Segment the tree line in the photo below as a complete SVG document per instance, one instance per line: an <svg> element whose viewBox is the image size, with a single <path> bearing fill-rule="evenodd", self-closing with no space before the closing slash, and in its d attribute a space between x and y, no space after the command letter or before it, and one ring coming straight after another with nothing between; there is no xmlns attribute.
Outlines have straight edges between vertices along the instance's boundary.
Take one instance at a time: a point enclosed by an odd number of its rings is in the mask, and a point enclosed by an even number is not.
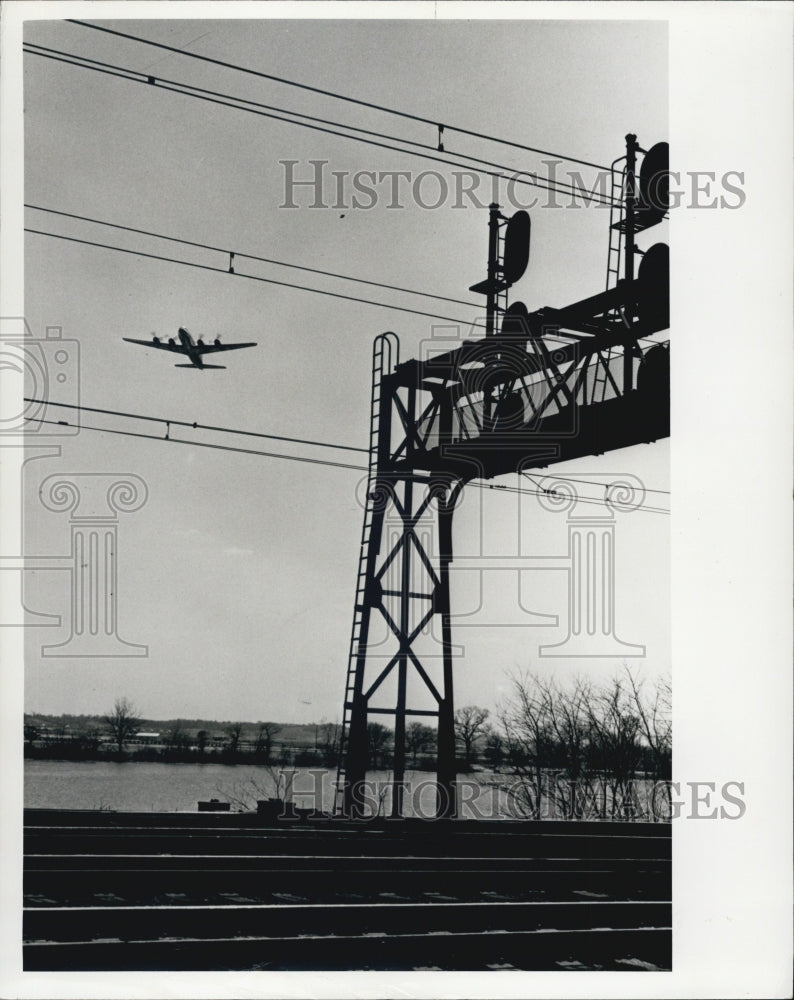
<svg viewBox="0 0 794 1000"><path fill-rule="evenodd" d="M265 764L278 763L335 766L338 755L339 725L322 722L314 727L315 738L312 744L281 738L283 727L273 722L261 722L254 725L240 722L226 723L220 731L198 728L175 719L163 733L144 733L140 710L126 696L115 699L113 709L104 716L68 732L63 725L54 730L50 727L28 722L25 726L25 754L29 757L54 757L70 759L109 759L136 761L248 763Z"/></svg>
<svg viewBox="0 0 794 1000"><path fill-rule="evenodd" d="M486 771L486 782L507 795L512 813L524 817L635 818L648 814L656 785L668 797L663 784L671 779L672 730L670 681L666 677L651 686L627 667L620 673L600 684L581 676L565 682L535 674L514 675L510 695L492 720L489 710L470 704L455 712L457 772ZM333 722L315 726L314 745L291 745L278 738L283 728L275 723L228 723L221 734L189 729L177 720L154 746L134 745L142 724L138 709L125 697L119 697L99 728L79 734L67 752L61 743L56 754L81 759L111 756L121 760L208 761L336 768L339 762L341 727ZM418 722L409 722L405 734L406 765L413 770L434 770L436 761L436 729ZM373 721L367 726L369 770L388 770L393 766L394 732L386 726ZM53 747L26 726L26 753L30 756L53 756Z"/></svg>
<svg viewBox="0 0 794 1000"><path fill-rule="evenodd" d="M530 674L514 676L512 698L500 714L499 755L510 779L496 783L509 794L515 814L526 817L656 819L669 814L672 753L672 703L669 677L649 685L626 667L622 673L601 684L576 676L568 684Z"/></svg>

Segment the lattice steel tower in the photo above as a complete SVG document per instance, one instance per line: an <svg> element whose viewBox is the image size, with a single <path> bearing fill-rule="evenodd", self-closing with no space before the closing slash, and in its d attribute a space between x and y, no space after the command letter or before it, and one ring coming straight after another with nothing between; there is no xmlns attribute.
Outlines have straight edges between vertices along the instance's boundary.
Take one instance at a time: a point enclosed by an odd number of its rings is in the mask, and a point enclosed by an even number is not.
<svg viewBox="0 0 794 1000"><path fill-rule="evenodd" d="M394 719L392 816L402 816L407 718L428 717L437 720L436 815L456 814L453 666L450 596L453 514L466 482L567 461L669 436L669 341L641 343L642 338L669 328L668 253L664 243L639 252L633 236L663 220L667 207L667 145L661 142L645 153L628 134L625 155L613 164L606 290L559 309L545 307L530 314L521 302L507 306L507 289L522 276L529 256L530 219L524 211L505 219L495 204L490 207L488 278L470 289L486 296L486 337L462 342L455 350L400 363L398 338L392 332L376 337L373 354L369 472L346 684L335 812L349 815L367 813L368 719L381 714ZM636 172L637 153L644 154L641 170ZM643 260L635 274L636 254Z"/></svg>

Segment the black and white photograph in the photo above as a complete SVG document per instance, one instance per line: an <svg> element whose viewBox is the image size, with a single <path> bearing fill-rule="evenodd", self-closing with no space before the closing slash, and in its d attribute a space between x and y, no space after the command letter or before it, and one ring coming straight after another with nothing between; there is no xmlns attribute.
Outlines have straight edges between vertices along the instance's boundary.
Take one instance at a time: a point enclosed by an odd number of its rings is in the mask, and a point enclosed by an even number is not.
<svg viewBox="0 0 794 1000"><path fill-rule="evenodd" d="M22 3L3 6L3 301L0 309L3 718L4 955L10 958L3 996L347 996L487 996L787 996L791 971L791 151L791 5ZM771 146L762 157L752 140L767 130Z"/></svg>

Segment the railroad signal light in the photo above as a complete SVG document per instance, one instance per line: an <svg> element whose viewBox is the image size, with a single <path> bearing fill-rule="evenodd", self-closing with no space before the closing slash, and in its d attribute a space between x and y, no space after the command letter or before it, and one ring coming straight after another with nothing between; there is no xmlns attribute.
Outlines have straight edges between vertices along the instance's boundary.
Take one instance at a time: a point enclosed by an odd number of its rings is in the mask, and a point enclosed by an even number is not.
<svg viewBox="0 0 794 1000"><path fill-rule="evenodd" d="M646 229L662 221L670 206L669 179L669 146L667 142L660 142L651 147L645 155L639 173L639 202L637 210L638 229Z"/></svg>
<svg viewBox="0 0 794 1000"><path fill-rule="evenodd" d="M504 244L504 260L502 269L504 280L508 286L515 284L524 274L528 265L530 250L531 222L529 214L522 210L517 212L510 218L506 230Z"/></svg>
<svg viewBox="0 0 794 1000"><path fill-rule="evenodd" d="M668 328L670 316L669 295L669 249L667 244L660 242L652 246L643 254L637 276L637 313L646 333L656 332Z"/></svg>

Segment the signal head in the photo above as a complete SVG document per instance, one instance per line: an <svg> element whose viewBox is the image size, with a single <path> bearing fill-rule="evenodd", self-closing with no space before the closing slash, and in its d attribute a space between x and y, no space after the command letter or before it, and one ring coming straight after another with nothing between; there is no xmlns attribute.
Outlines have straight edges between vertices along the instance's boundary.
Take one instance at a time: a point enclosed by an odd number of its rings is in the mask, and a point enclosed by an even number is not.
<svg viewBox="0 0 794 1000"><path fill-rule="evenodd" d="M646 332L656 332L668 328L670 319L669 292L669 247L663 243L657 243L648 249L643 256L637 274L638 298L638 315Z"/></svg>
<svg viewBox="0 0 794 1000"><path fill-rule="evenodd" d="M529 214L522 210L515 213L509 220L505 235L504 263L503 268L504 279L507 284L511 285L518 281L524 274L528 265L530 249L531 223Z"/></svg>
<svg viewBox="0 0 794 1000"><path fill-rule="evenodd" d="M530 321L527 308L523 302L517 301L508 307L504 314L499 338L509 339L511 342L522 341L526 343L530 336Z"/></svg>
<svg viewBox="0 0 794 1000"><path fill-rule="evenodd" d="M654 145L645 155L639 173L639 194L640 212L643 217L644 229L659 222L670 207L669 180L669 146L667 142L661 142Z"/></svg>

